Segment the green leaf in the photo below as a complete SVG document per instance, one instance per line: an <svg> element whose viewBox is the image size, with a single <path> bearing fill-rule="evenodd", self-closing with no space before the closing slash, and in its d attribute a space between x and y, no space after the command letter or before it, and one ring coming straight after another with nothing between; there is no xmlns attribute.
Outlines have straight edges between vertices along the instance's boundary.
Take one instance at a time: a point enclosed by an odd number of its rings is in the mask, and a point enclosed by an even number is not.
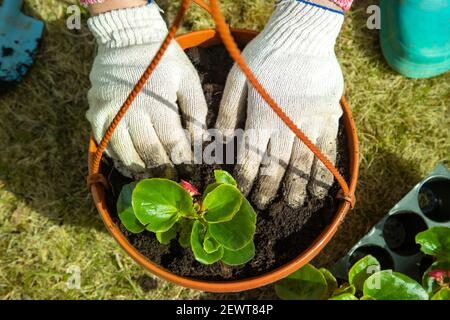
<svg viewBox="0 0 450 320"><path fill-rule="evenodd" d="M204 240L206 232L206 228L198 221L195 221L193 225L191 236L191 244L192 250L197 261L203 264L208 265L212 264L220 260L223 256L224 252L223 247L221 247L215 252L209 254L204 250L203 245Z"/></svg>
<svg viewBox="0 0 450 320"><path fill-rule="evenodd" d="M275 288L277 295L284 300L323 300L327 293L327 283L325 278L322 273L313 266L309 264L287 277L276 283Z"/></svg>
<svg viewBox="0 0 450 320"><path fill-rule="evenodd" d="M176 238L177 235L179 230L179 225L177 224L175 224L171 229L165 232L160 232L156 233L157 240L161 243L161 244L166 245L170 244L171 241Z"/></svg>
<svg viewBox="0 0 450 320"><path fill-rule="evenodd" d="M207 195L214 190L219 186L222 184L218 183L212 183L214 184L209 184L206 188L203 194L203 199L206 198Z"/></svg>
<svg viewBox="0 0 450 320"><path fill-rule="evenodd" d="M338 288L338 284L336 279L330 271L324 268L320 268L319 270L323 275L327 283L327 297L331 297L332 296L334 291Z"/></svg>
<svg viewBox="0 0 450 320"><path fill-rule="evenodd" d="M450 288L443 288L437 292L431 299L432 300L450 300Z"/></svg>
<svg viewBox="0 0 450 320"><path fill-rule="evenodd" d="M352 294L348 293L346 293L336 296L334 296L328 300L360 300L357 297Z"/></svg>
<svg viewBox="0 0 450 320"><path fill-rule="evenodd" d="M426 254L437 257L437 259L441 260L450 261L450 228L446 227L435 227L420 233L416 237L416 242L421 245L421 250Z"/></svg>
<svg viewBox="0 0 450 320"><path fill-rule="evenodd" d="M226 171L222 170L215 170L214 172L215 178L217 183L222 184L227 184L235 186L237 186L237 184L235 180L232 176L231 174Z"/></svg>
<svg viewBox="0 0 450 320"><path fill-rule="evenodd" d="M366 300L377 300L372 297L368 296L363 296L363 298L362 296L360 300L363 300L361 301Z"/></svg>
<svg viewBox="0 0 450 320"><path fill-rule="evenodd" d="M363 292L365 296L370 296L377 300L428 300L428 294L419 283L405 275L389 270L385 270L374 274L367 279L364 284Z"/></svg>
<svg viewBox="0 0 450 320"><path fill-rule="evenodd" d="M204 248L207 253L210 254L215 252L220 249L221 246L207 231L203 245Z"/></svg>
<svg viewBox="0 0 450 320"><path fill-rule="evenodd" d="M252 241L256 228L256 214L248 201L244 197L241 207L231 221L209 225L209 232L221 245L230 250L238 250L246 246L250 242Z"/></svg>
<svg viewBox="0 0 450 320"><path fill-rule="evenodd" d="M228 265L232 266L236 266L245 264L254 258L255 254L255 246L253 241L251 241L248 245L241 249L236 251L232 251L225 248L224 249L224 253L222 259L223 262Z"/></svg>
<svg viewBox="0 0 450 320"><path fill-rule="evenodd" d="M236 187L229 185L220 185L215 189L208 194L204 200L203 205L207 212L204 215L204 219L209 223L217 223L229 221L233 218L238 211L241 206L243 199L243 197L240 192Z"/></svg>
<svg viewBox="0 0 450 320"><path fill-rule="evenodd" d="M187 191L183 189L180 185L172 181L164 179L146 179L138 183L133 192L132 201L136 216L141 223L147 226L148 231L156 232L166 232L176 223L180 215L191 216L194 214L192 198Z"/></svg>
<svg viewBox="0 0 450 320"><path fill-rule="evenodd" d="M137 183L132 183L124 186L122 189L117 202L117 210L119 218L121 222L129 232L137 234L142 232L145 230L145 226L139 222L135 215L132 205L132 193Z"/></svg>
<svg viewBox="0 0 450 320"><path fill-rule="evenodd" d="M355 295L356 293L356 289L354 285L346 284L344 284L334 291L333 296L335 296L343 294L348 294Z"/></svg>
<svg viewBox="0 0 450 320"><path fill-rule="evenodd" d="M381 265L375 257L368 255L360 260L354 264L350 270L348 275L349 283L355 286L358 291L362 291L365 280L370 277L373 273L381 271Z"/></svg>
<svg viewBox="0 0 450 320"><path fill-rule="evenodd" d="M187 248L191 247L191 237L192 229L194 221L189 219L184 219L184 218L179 221L181 226L180 229L179 240L178 238L179 243L183 248Z"/></svg>
<svg viewBox="0 0 450 320"><path fill-rule="evenodd" d="M440 289L442 287L437 283L436 279L433 278L429 276L429 272L435 270L443 270L447 272L447 273L450 272L450 262L444 261L436 261L427 269L423 275L422 280L422 285L429 294L432 294Z"/></svg>

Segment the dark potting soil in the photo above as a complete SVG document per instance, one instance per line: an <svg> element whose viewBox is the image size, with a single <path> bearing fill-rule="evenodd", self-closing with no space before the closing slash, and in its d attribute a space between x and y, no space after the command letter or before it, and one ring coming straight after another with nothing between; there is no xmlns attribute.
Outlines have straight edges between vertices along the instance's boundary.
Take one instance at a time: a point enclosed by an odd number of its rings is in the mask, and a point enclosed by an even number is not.
<svg viewBox="0 0 450 320"><path fill-rule="evenodd" d="M137 235L129 233L121 224L118 218L116 208L116 201L122 186L132 181L122 176L118 171L113 168L110 160L104 160L103 172L110 180L114 190L107 195L107 204L111 214L115 221L132 245L151 261L178 275L201 280L217 281L224 280L237 280L264 274L290 261L307 249L331 221L340 203L336 198L339 188L336 182L326 198L321 200L308 196L304 206L296 210L289 207L282 199L282 191L267 210L257 211L257 227L254 239L256 250L256 254L253 260L243 266L237 267L230 267L220 263L207 266L196 261L190 249L184 249L175 240L169 245L161 245L153 234L146 232ZM233 63L223 46L215 46L208 48L196 48L187 50L188 55L199 72L206 98L209 106L208 123L209 128L214 124L228 73ZM180 174L180 178L186 179L201 189L207 184L213 182L213 169L222 168L233 173L233 166L207 165L196 165L190 174ZM349 172L349 162L346 136L342 123L338 138L338 148L337 167L348 180Z"/></svg>

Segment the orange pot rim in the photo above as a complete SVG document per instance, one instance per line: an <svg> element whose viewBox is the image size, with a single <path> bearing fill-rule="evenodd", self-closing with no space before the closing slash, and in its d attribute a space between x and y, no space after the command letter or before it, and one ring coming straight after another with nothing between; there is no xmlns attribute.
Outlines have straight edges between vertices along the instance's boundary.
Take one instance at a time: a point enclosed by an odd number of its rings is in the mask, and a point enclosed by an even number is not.
<svg viewBox="0 0 450 320"><path fill-rule="evenodd" d="M227 281L203 281L177 275L150 261L131 245L119 228L113 221L106 205L104 187L99 184L93 184L90 189L96 206L106 227L113 237L126 252L139 264L152 273L168 281L184 287L209 292L221 293L238 292L258 288L275 282L298 270L316 257L336 233L350 209L350 203L341 200L339 207L331 222L308 248L291 261L265 274L241 280ZM349 107L345 103L341 105L344 111L343 118L346 133L348 140L348 146L350 161L350 193L355 193L359 171L359 145L356 127ZM179 36L176 39L183 49L191 48L197 46L208 46L221 43L220 37L215 28L187 33ZM232 29L232 33L238 43L247 43L258 34L254 31L239 29ZM92 135L89 142L89 169L93 160L93 156L97 149L97 145Z"/></svg>

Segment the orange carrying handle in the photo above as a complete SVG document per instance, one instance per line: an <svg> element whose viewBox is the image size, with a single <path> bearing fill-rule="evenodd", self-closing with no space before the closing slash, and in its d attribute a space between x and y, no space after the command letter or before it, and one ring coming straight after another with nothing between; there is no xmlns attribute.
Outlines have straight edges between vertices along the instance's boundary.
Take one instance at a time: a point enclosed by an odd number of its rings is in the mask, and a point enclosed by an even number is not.
<svg viewBox="0 0 450 320"><path fill-rule="evenodd" d="M271 108L298 138L305 144L333 175L341 187L338 197L344 200L354 207L356 200L354 194L351 193L348 184L344 178L336 168L287 115L260 83L255 76L246 63L242 55L220 10L218 0L210 0L210 5L201 0L194 0L192 1L210 13L214 20L217 32L219 33L226 48L230 55L240 68L251 84L257 91ZM170 43L174 38L177 31L186 12L190 5L191 0L183 0L175 19L166 37L159 50L129 95L103 137L93 158L91 169L91 174L88 178L88 185L99 183L106 185L106 180L99 172L101 160L114 131L157 66L167 49ZM349 107L344 97L341 100L341 106L348 111Z"/></svg>

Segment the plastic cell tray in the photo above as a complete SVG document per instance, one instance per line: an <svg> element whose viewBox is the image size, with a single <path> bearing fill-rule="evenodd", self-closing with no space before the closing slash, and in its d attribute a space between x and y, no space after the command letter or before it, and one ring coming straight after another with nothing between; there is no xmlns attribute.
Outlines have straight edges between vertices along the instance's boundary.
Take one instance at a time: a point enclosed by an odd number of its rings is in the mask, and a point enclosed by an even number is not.
<svg viewBox="0 0 450 320"><path fill-rule="evenodd" d="M347 280L348 271L355 262L369 254L377 258L381 265L382 269L390 269L407 275L417 280L421 280L421 276L432 262L431 258L420 252L420 247L415 242L416 234L435 226L445 226L450 227L450 171L441 163L431 174L418 184L397 204L391 209L389 213L376 224L350 251L333 266L332 271L340 279Z"/></svg>

